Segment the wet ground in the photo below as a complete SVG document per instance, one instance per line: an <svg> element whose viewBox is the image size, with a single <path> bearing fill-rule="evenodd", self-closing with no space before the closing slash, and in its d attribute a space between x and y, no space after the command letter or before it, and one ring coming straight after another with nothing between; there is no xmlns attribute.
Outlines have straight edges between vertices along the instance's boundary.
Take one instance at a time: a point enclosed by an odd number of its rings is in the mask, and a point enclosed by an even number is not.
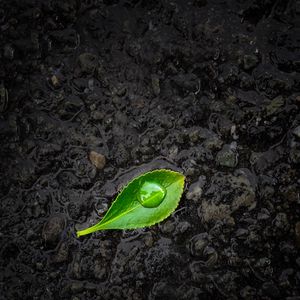
<svg viewBox="0 0 300 300"><path fill-rule="evenodd" d="M299 1L262 0L232 1L221 0L165 1L125 0L39 1L0 0L0 182L1 214L0 240L1 250L0 299L267 299L300 299L300 114ZM151 228L129 231L103 231L78 239L74 230L93 224L102 217L120 188L136 175L155 168L167 168L181 171L187 177L184 195L176 212L164 222ZM97 167L90 160L90 151L96 151Z"/></svg>

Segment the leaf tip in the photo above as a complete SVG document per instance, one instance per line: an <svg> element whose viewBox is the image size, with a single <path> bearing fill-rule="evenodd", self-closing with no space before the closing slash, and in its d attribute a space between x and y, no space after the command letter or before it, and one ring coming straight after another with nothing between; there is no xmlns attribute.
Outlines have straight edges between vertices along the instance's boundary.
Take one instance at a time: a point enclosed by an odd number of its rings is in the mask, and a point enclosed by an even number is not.
<svg viewBox="0 0 300 300"><path fill-rule="evenodd" d="M76 235L78 239L80 237L86 234L83 233L83 229L82 231L76 231Z"/></svg>

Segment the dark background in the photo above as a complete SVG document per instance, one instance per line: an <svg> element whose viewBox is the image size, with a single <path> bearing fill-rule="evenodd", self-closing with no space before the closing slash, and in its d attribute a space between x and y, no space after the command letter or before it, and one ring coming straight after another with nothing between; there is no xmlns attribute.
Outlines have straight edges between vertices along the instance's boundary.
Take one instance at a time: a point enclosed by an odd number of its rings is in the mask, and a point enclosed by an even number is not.
<svg viewBox="0 0 300 300"><path fill-rule="evenodd" d="M300 161L299 24L300 3L295 1L250 0L246 1L216 0L166 1L126 0L121 1L96 0L68 1L0 0L0 210L1 220L0 299L286 299L293 300L300 299L300 264L299 165ZM185 191L177 211L163 223L149 228L131 231L103 231L78 239L74 230L96 223L103 215L121 187L136 175L155 168L168 168L181 171L187 177ZM88 158L91 150L106 156L106 165L97 169Z"/></svg>

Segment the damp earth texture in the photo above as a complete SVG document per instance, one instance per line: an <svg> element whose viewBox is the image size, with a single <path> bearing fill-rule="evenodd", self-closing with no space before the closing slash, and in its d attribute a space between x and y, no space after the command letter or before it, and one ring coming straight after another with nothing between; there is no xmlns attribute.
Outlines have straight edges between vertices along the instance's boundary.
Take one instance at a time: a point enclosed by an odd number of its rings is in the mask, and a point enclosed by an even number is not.
<svg viewBox="0 0 300 300"><path fill-rule="evenodd" d="M231 0L150 1L142 0L42 0L0 0L0 300L27 299L116 300L265 299L295 300L300 298L300 121L299 1L251 0L245 1ZM126 230L103 230L78 238L75 231L93 226L103 218L122 187L138 175L159 168L174 170L185 176L185 187L179 205L171 215L158 224L146 228ZM151 212L163 206L167 197L158 182L148 181L143 187L139 201Z"/></svg>

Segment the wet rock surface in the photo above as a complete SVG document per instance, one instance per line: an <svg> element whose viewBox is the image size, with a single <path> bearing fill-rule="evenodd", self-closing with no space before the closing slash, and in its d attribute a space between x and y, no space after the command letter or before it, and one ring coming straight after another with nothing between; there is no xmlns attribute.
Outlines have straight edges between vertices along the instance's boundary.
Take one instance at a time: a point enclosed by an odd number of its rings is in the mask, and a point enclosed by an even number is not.
<svg viewBox="0 0 300 300"><path fill-rule="evenodd" d="M96 151L91 151L89 154L89 158L92 164L98 169L103 169L106 163L106 161L105 156L100 153L94 152Z"/></svg>
<svg viewBox="0 0 300 300"><path fill-rule="evenodd" d="M42 233L42 236L45 242L50 244L54 244L58 242L63 231L65 226L65 221L63 217L58 215L59 216L52 216L48 219L44 225Z"/></svg>
<svg viewBox="0 0 300 300"><path fill-rule="evenodd" d="M0 211L0 299L276 299L298 299L300 295L300 101L298 20L300 11L297 1L139 1L125 0L103 1L33 1L2 0L0 4ZM103 216L121 187L136 175L157 168L170 168L186 174L186 189L179 206L173 215L159 225L139 230L99 232L77 239L75 230L95 223Z"/></svg>

